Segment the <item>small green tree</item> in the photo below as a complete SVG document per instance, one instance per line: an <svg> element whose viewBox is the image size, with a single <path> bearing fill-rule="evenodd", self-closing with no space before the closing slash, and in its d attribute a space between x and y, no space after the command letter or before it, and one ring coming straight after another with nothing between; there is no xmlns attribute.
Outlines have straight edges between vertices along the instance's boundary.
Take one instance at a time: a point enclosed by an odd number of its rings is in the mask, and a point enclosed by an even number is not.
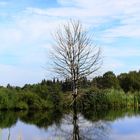
<svg viewBox="0 0 140 140"><path fill-rule="evenodd" d="M117 89L120 88L119 82L116 76L112 71L110 71L106 72L103 76L103 88L113 88Z"/></svg>

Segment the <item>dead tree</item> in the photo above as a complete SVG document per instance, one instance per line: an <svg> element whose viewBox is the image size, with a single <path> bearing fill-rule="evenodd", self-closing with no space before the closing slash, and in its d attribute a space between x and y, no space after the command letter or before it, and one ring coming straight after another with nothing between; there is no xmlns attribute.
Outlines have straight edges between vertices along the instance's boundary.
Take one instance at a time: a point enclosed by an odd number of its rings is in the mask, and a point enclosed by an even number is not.
<svg viewBox="0 0 140 140"><path fill-rule="evenodd" d="M61 76L62 76L71 80L73 92L72 95L75 100L78 94L78 85L79 81L82 77L86 77L90 75L99 69L101 65L100 52L100 48L98 48L94 46L92 46L92 41L90 36L89 38L88 32L84 30L80 22L78 21L70 21L66 24L65 24L58 29L54 34L55 44L53 48L53 61L55 65L54 68L55 72Z"/></svg>

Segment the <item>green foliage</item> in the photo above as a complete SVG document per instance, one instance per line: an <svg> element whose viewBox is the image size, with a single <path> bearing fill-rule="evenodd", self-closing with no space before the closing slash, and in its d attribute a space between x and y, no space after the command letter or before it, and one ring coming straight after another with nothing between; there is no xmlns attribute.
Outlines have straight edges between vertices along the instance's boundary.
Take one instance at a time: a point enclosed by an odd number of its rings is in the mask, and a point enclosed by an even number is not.
<svg viewBox="0 0 140 140"><path fill-rule="evenodd" d="M91 85L100 89L108 89L112 88L117 89L123 89L125 93L126 92L132 91L130 92L140 91L140 70L139 72L135 71L131 71L128 73L121 73L121 74L117 76L111 71L106 72L103 76L96 77L90 82L93 84Z"/></svg>
<svg viewBox="0 0 140 140"><path fill-rule="evenodd" d="M131 92L140 91L140 70L139 72L133 71L129 72L127 75L127 73L123 73L118 76L118 77L120 84L121 88L126 92L131 91Z"/></svg>
<svg viewBox="0 0 140 140"><path fill-rule="evenodd" d="M95 77L92 81L88 80L86 77L81 78L79 82L79 91L78 89L79 94L77 98L79 108L88 108L92 106L96 108L97 109L101 107L104 108L114 108L131 107L136 106L134 107L139 107L140 105L140 72L132 71L128 73L123 73L117 76L111 71L109 71L102 75L104 76ZM64 81L59 81L59 79L55 79L51 80L42 80L42 82L37 84L32 84L34 85L27 84L23 87L22 88L18 87L14 87L9 84L8 84L6 88L5 88L1 86L0 89L0 109L4 109L8 110L12 109L21 110L32 110L39 109L37 110L48 109L55 109L64 107L66 108L70 106L72 102L71 89L71 83L69 79L67 79Z"/></svg>
<svg viewBox="0 0 140 140"><path fill-rule="evenodd" d="M120 87L119 86L119 82L115 74L111 71L107 72L103 75L103 87L106 88L110 88L119 89Z"/></svg>
<svg viewBox="0 0 140 140"><path fill-rule="evenodd" d="M16 102L17 102L17 97L16 92L13 94L14 91L8 90L10 89L2 88L0 90L0 109L10 109L14 107Z"/></svg>
<svg viewBox="0 0 140 140"><path fill-rule="evenodd" d="M29 109L27 108L34 109L45 109L47 108L47 104L45 100L41 99L37 94L30 92L26 92L22 91L21 93L17 93L15 90L3 88L1 89L0 90L0 109Z"/></svg>
<svg viewBox="0 0 140 140"><path fill-rule="evenodd" d="M123 91L119 90L109 89L111 90L106 90L106 94L108 103L108 105L111 109L113 107L116 108L121 108L126 106L126 95Z"/></svg>
<svg viewBox="0 0 140 140"><path fill-rule="evenodd" d="M28 110L28 106L27 103L23 102L25 101L21 101L16 104L15 109L20 110Z"/></svg>
<svg viewBox="0 0 140 140"><path fill-rule="evenodd" d="M92 81L92 85L95 87L103 89L110 89L108 88L120 89L119 81L116 76L112 71L110 71L106 72L103 76L95 77Z"/></svg>
<svg viewBox="0 0 140 140"><path fill-rule="evenodd" d="M45 100L44 100L36 94L31 92L25 92L21 93L17 96L19 96L19 100L22 101L27 104L29 109L46 109L47 108L47 104L46 104ZM24 106L26 106L25 103Z"/></svg>
<svg viewBox="0 0 140 140"><path fill-rule="evenodd" d="M9 85L8 84L7 88L1 87L0 90L0 109L8 109L25 110L29 110L27 109L33 110L37 109L39 110L53 108L58 108L58 106L61 106L62 102L62 94L60 88L60 84L56 83L52 83L51 81L44 81L40 84L28 85L26 85L22 88L13 87Z"/></svg>
<svg viewBox="0 0 140 140"><path fill-rule="evenodd" d="M89 91L86 91L86 93L82 95L81 96L79 100L78 99L78 104L85 109L89 108L93 108L93 109L97 110L101 108L108 109L114 109L127 108L131 108L133 107L138 108L140 105L140 92L134 93L124 94L126 93L122 90L109 89L101 90L94 90L90 89Z"/></svg>

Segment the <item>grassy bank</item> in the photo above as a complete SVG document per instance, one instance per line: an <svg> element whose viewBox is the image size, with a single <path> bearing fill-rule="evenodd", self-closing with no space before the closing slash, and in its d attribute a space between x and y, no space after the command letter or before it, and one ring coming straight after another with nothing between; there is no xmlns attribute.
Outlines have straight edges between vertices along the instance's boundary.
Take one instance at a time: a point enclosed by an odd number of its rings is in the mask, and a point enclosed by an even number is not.
<svg viewBox="0 0 140 140"><path fill-rule="evenodd" d="M102 90L93 90L91 89L87 91L86 90L85 94L84 94L80 97L78 101L79 101L79 106L83 106L83 108L87 108L100 109L100 108L105 109L112 109L129 108L134 108L138 109L140 106L140 92L130 93L129 91L127 94L121 90L110 89Z"/></svg>
<svg viewBox="0 0 140 140"><path fill-rule="evenodd" d="M50 109L56 106L60 106L60 104L59 104L61 100L61 95L60 97L59 93L55 94L51 94L51 93L47 95L46 96L45 98L41 97L42 96L37 93L32 91L20 90L18 91L14 89L0 88L0 110L12 110L10 109L19 110L45 110Z"/></svg>
<svg viewBox="0 0 140 140"><path fill-rule="evenodd" d="M41 110L46 110L54 108L66 108L70 107L71 102L72 104L71 92L63 92L54 86L51 90L43 90L41 89L40 91L32 90L18 89L20 90L4 88L0 88L0 109L3 110L12 110L10 109L19 110L36 110L34 109ZM79 109L83 109L92 108L96 110L100 109L110 109L129 108L133 108L138 109L140 106L140 92L136 92L132 93L130 92L126 93L121 90L109 89L101 90L85 89L84 89L79 91L79 95L77 99L77 105Z"/></svg>

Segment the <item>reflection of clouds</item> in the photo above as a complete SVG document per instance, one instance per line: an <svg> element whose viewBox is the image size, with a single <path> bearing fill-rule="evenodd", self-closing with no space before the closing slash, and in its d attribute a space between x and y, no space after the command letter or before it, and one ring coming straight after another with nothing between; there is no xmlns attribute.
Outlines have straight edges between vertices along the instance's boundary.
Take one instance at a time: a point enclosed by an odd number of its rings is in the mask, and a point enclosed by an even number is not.
<svg viewBox="0 0 140 140"><path fill-rule="evenodd" d="M77 122L78 127L79 125L79 132L80 140L104 140L108 139L108 136L111 128L110 127L110 123L105 121L101 121L101 120L97 122L93 122L95 123L86 120L86 118L85 120L81 114L78 114L77 117L78 117ZM72 124L73 122L73 118L72 114L70 115L65 115L60 126L57 126L53 127L55 126L51 127L55 130L52 130L54 137L54 139L59 137L60 136L62 140L64 139L65 140L72 140L73 135L74 131L73 133L74 124Z"/></svg>
<svg viewBox="0 0 140 140"><path fill-rule="evenodd" d="M128 135L120 134L115 134L110 136L110 140L140 140L140 134L138 133L136 134L126 134Z"/></svg>
<svg viewBox="0 0 140 140"><path fill-rule="evenodd" d="M113 130L110 135L110 139L113 140L139 140L140 138L140 129L139 125L140 127L139 115L135 115L137 116L125 116L124 118L117 120L116 119L114 123L113 121L112 128Z"/></svg>
<svg viewBox="0 0 140 140"><path fill-rule="evenodd" d="M91 123L91 125L86 127L87 128L82 129L82 133L84 138L86 139L99 140L103 140L108 139L108 137L110 130L110 124L108 122L102 121L97 121L99 122Z"/></svg>

